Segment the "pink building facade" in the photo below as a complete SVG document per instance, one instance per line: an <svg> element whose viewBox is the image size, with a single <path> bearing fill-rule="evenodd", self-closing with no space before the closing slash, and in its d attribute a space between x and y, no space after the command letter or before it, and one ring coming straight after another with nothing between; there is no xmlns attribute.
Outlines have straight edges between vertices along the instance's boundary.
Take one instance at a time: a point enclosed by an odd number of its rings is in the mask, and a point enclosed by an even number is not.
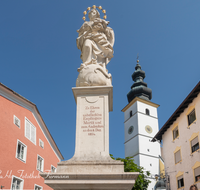
<svg viewBox="0 0 200 190"><path fill-rule="evenodd" d="M48 171L54 172L56 169L57 163L64 159L52 137L39 112L35 104L34 104L0 83L0 135L0 153L0 188L5 189L13 189L11 190L20 189L28 189L41 190L52 189L44 184L44 179L38 173Z"/></svg>

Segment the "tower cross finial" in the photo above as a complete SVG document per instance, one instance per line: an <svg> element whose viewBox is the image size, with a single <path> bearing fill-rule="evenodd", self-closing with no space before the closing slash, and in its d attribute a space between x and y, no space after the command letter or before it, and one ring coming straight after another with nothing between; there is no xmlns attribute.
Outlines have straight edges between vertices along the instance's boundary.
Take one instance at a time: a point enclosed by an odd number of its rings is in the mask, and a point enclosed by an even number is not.
<svg viewBox="0 0 200 190"><path fill-rule="evenodd" d="M137 53L137 57L136 60L137 58L137 63L139 63L139 53Z"/></svg>

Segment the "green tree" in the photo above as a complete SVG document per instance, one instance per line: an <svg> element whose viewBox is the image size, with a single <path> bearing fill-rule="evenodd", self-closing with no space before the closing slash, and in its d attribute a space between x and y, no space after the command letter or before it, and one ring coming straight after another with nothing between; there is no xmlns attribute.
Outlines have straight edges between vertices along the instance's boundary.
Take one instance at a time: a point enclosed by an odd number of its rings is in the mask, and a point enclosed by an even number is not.
<svg viewBox="0 0 200 190"><path fill-rule="evenodd" d="M134 159L131 157L126 157L125 159L121 158L114 158L113 155L109 155L115 160L122 160L120 161L124 162L124 171L127 172L139 172L139 175L136 181L134 186L133 186L132 190L147 190L148 186L150 182L150 180L148 180L149 175L150 177L150 172L148 171L144 171L144 168L139 166L138 165L134 163Z"/></svg>

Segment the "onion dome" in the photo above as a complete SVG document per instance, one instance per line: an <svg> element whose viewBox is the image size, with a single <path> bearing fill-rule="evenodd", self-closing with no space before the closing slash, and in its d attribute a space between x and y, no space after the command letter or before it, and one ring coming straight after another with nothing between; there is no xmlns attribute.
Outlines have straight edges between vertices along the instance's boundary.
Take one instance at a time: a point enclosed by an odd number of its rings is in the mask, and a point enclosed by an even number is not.
<svg viewBox="0 0 200 190"><path fill-rule="evenodd" d="M132 78L134 82L134 83L131 87L131 89L127 95L128 100L129 104L135 97L138 97L149 101L150 100L152 99L152 91L151 89L147 87L147 82L146 84L143 80L145 77L145 73L142 69L141 71L141 67L139 63L139 60L137 60L137 65L136 65L134 73L132 74Z"/></svg>

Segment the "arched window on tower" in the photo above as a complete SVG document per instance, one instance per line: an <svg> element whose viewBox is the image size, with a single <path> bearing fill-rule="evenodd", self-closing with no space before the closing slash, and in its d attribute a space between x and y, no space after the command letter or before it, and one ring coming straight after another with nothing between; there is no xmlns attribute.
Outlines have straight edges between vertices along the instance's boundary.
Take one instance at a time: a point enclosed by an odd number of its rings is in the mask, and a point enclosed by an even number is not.
<svg viewBox="0 0 200 190"><path fill-rule="evenodd" d="M149 109L144 110L146 111L146 115L150 115L150 113Z"/></svg>
<svg viewBox="0 0 200 190"><path fill-rule="evenodd" d="M132 115L132 109L130 112L130 118Z"/></svg>

